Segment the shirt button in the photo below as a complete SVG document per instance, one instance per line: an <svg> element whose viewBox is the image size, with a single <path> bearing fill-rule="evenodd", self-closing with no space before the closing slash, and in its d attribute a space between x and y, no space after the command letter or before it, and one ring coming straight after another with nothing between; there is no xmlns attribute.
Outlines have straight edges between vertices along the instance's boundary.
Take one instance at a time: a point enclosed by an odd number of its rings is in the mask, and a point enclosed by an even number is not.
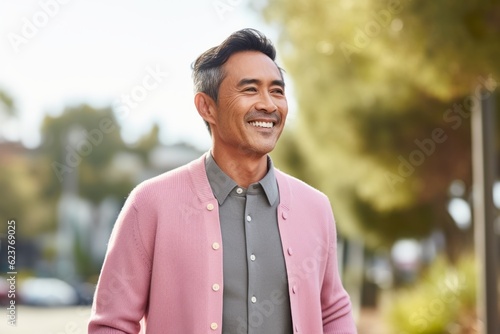
<svg viewBox="0 0 500 334"><path fill-rule="evenodd" d="M254 303L258 302L257 301L257 298L254 296L251 297L251 302Z"/></svg>
<svg viewBox="0 0 500 334"><path fill-rule="evenodd" d="M216 283L212 285L212 290L215 291L219 291L220 287L219 284Z"/></svg>
<svg viewBox="0 0 500 334"><path fill-rule="evenodd" d="M253 254L252 253L250 257L251 261L255 261L256 260L256 256Z"/></svg>
<svg viewBox="0 0 500 334"><path fill-rule="evenodd" d="M287 250L288 254L291 256L293 253L292 249L290 246Z"/></svg>
<svg viewBox="0 0 500 334"><path fill-rule="evenodd" d="M236 190L237 193L240 194L243 192L242 188L239 188L239 186Z"/></svg>
<svg viewBox="0 0 500 334"><path fill-rule="evenodd" d="M218 242L214 242L212 245L213 250L218 250L220 248L220 244Z"/></svg>
<svg viewBox="0 0 500 334"><path fill-rule="evenodd" d="M251 222L252 219L250 215L247 215L246 220L249 222Z"/></svg>
<svg viewBox="0 0 500 334"><path fill-rule="evenodd" d="M297 286L295 285L293 285L292 290L292 291L295 295L297 291Z"/></svg>
<svg viewBox="0 0 500 334"><path fill-rule="evenodd" d="M212 330L216 330L218 328L218 324L214 322L212 323L211 323L210 327Z"/></svg>
<svg viewBox="0 0 500 334"><path fill-rule="evenodd" d="M282 217L285 221L286 220L288 216L286 212L284 210L282 213Z"/></svg>
<svg viewBox="0 0 500 334"><path fill-rule="evenodd" d="M210 203L206 206L207 210L212 211L214 209L214 205L211 203Z"/></svg>

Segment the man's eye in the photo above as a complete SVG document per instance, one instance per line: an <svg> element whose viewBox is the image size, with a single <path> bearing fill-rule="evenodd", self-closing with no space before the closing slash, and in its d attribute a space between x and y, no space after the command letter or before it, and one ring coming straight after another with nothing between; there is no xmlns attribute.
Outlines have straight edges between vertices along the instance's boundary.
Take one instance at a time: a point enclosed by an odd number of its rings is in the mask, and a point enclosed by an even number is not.
<svg viewBox="0 0 500 334"><path fill-rule="evenodd" d="M244 91L249 92L255 92L258 90L254 87L247 87L249 88L245 88Z"/></svg>
<svg viewBox="0 0 500 334"><path fill-rule="evenodd" d="M271 92L277 94L284 95L284 90L282 89L275 89Z"/></svg>

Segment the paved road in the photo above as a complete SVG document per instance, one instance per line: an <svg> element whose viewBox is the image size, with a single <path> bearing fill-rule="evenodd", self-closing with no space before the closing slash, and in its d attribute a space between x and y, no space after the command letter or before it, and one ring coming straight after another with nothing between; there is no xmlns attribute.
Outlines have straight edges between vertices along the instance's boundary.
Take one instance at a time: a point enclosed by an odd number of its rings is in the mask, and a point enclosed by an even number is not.
<svg viewBox="0 0 500 334"><path fill-rule="evenodd" d="M7 310L5 306L1 306L3 316L0 320L0 333L5 334L83 334L87 333L87 323L90 312L90 307L79 306L66 308L43 308L22 306L18 306L16 311L17 323L15 327L8 324Z"/></svg>
<svg viewBox="0 0 500 334"><path fill-rule="evenodd" d="M395 332L390 331L387 327L382 320L378 310L374 309L363 309L361 312L359 321L357 325L358 334L389 334Z"/></svg>

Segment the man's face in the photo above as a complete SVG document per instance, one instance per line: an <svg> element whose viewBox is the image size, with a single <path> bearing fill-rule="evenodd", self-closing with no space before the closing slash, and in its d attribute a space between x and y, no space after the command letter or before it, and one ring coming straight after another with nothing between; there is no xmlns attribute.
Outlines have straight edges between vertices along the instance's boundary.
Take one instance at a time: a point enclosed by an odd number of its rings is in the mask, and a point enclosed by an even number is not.
<svg viewBox="0 0 500 334"><path fill-rule="evenodd" d="M258 157L266 154L273 150L284 126L288 110L287 101L285 96L283 79L279 70L274 62L268 57L262 53L253 51L246 51L233 54L223 66L225 76L219 88L218 102L216 106L215 122L212 127L212 136L219 151L223 150L227 153L246 154Z"/></svg>

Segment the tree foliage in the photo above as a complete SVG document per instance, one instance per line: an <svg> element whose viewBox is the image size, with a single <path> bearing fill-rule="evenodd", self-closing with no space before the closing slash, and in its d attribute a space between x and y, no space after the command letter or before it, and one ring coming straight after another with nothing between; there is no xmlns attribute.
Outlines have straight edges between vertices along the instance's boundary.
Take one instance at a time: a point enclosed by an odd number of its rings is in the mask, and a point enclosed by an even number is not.
<svg viewBox="0 0 500 334"><path fill-rule="evenodd" d="M48 199L43 197L43 185L45 174L43 165L40 165L41 160L37 157L29 157L25 155L11 154L13 155L2 154L2 158L0 162L0 191L2 195L2 199L0 202L0 215L6 219L12 219L16 220L18 233L25 237L32 237L49 229L54 218L55 212ZM7 231L2 228L4 234Z"/></svg>
<svg viewBox="0 0 500 334"><path fill-rule="evenodd" d="M6 219L13 219L17 222L16 227L19 235L31 237L49 229L54 218L55 212L46 198L44 198L44 183L46 172L44 165L40 163L42 159L26 149L20 143L3 141L3 135L0 133L0 186L0 192L2 196L0 203L0 216ZM16 103L13 97L5 91L0 91L0 131L1 129L2 121L17 115L17 110ZM6 225L4 224L2 229L1 233L6 233Z"/></svg>
<svg viewBox="0 0 500 334"><path fill-rule="evenodd" d="M450 254L459 249L463 236L447 213L448 187L453 180L460 179L471 187L470 110L473 101L478 101L495 90L500 73L500 6L498 1L456 2L452 1L418 2L407 0L376 1L310 0L269 0L262 10L265 18L280 28L279 52L285 67L292 79L300 113L286 135L286 145L280 144L276 155L283 163L283 168L295 174L300 171L306 180L327 193L331 199L341 230L348 235L362 237L372 246L387 245L401 237L423 237L436 227L446 233Z"/></svg>
<svg viewBox="0 0 500 334"><path fill-rule="evenodd" d="M123 198L131 190L133 180L129 180L113 177L116 172L111 163L116 153L128 150L120 137L119 127L115 120L111 108L95 109L87 105L66 108L60 116L47 116L43 122L42 131L42 141L41 150L50 160L50 164L52 168L51 181L47 191L58 198L65 185L77 180L75 188L80 196L89 200L96 205L108 196Z"/></svg>
<svg viewBox="0 0 500 334"><path fill-rule="evenodd" d="M16 107L13 98L7 93L1 90L0 91L0 113L2 113L8 116L14 116L16 113Z"/></svg>

